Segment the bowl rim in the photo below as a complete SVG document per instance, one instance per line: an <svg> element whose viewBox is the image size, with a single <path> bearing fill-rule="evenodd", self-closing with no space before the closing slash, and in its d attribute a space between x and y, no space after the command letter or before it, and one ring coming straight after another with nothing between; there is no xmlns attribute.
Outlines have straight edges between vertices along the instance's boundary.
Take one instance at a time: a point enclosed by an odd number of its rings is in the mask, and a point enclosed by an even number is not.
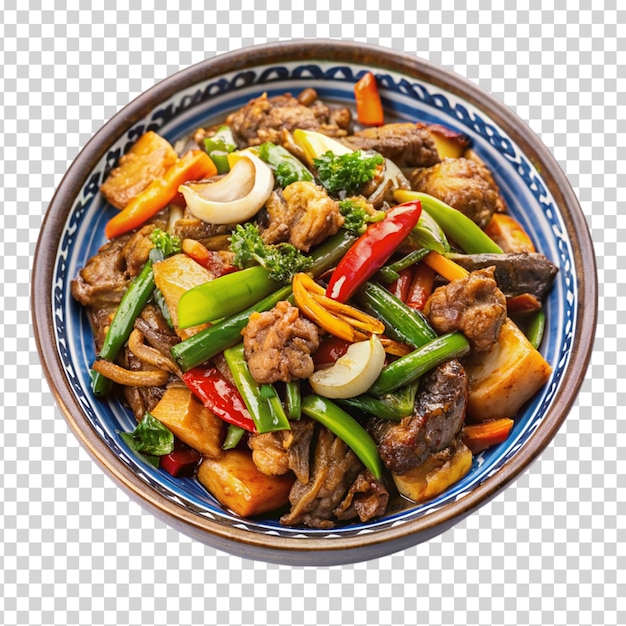
<svg viewBox="0 0 626 626"><path fill-rule="evenodd" d="M525 122L496 98L462 76L413 55L377 45L338 40L294 39L255 45L205 59L162 80L128 103L97 131L72 162L53 195L43 220L35 252L31 285L31 308L35 338L44 373L58 405L75 435L104 472L110 476L132 497L158 517L192 537L211 544L211 536L223 550L255 558L249 549L260 551L263 559L298 563L304 553L318 562L329 560L344 563L353 560L348 555L356 550L363 551L371 558L399 550L437 535L449 528L500 493L532 464L552 440L570 411L585 377L592 351L597 317L597 270L593 245L585 217L572 188L556 159ZM106 152L109 145L156 107L179 91L222 74L264 65L289 61L317 61L348 62L399 73L424 81L457 95L485 113L506 132L539 171L554 200L573 245L572 256L575 265L579 298L575 322L577 341L573 342L565 376L552 401L550 411L525 445L495 473L462 497L422 517L370 533L324 537L282 537L255 532L201 517L147 488L145 483L111 451L85 417L69 386L53 337L54 306L52 288L57 250L62 230L89 173Z"/></svg>

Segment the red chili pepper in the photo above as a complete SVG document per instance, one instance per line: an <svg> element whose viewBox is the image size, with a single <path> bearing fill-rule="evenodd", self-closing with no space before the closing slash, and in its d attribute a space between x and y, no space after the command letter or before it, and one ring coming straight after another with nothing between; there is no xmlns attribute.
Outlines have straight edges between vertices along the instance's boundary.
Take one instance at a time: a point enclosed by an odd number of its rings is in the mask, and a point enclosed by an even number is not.
<svg viewBox="0 0 626 626"><path fill-rule="evenodd" d="M170 454L161 456L159 462L159 466L175 477L191 475L194 471L201 457L200 453L176 439L175 444L175 448Z"/></svg>
<svg viewBox="0 0 626 626"><path fill-rule="evenodd" d="M389 291L404 303L406 303L413 278L413 267L409 267L399 272L399 278L392 282L388 287Z"/></svg>
<svg viewBox="0 0 626 626"><path fill-rule="evenodd" d="M338 264L330 279L325 295L340 302L346 302L356 292L358 288L382 267L387 260L400 245L418 222L421 212L421 201L408 201L389 210L383 220L371 224L363 235L358 238Z"/></svg>
<svg viewBox="0 0 626 626"><path fill-rule="evenodd" d="M414 269L413 278L405 302L410 308L415 309L422 310L426 302L430 296L433 290L435 277L435 271L424 263L419 263Z"/></svg>
<svg viewBox="0 0 626 626"><path fill-rule="evenodd" d="M357 118L361 124L375 126L381 126L384 122L384 113L375 77L371 72L367 72L355 85L354 89Z"/></svg>
<svg viewBox="0 0 626 626"><path fill-rule="evenodd" d="M351 344L351 342L329 334L321 343L319 347L315 352L313 356L314 365L316 370L323 369L331 366L342 356L346 353L348 348Z"/></svg>
<svg viewBox="0 0 626 626"><path fill-rule="evenodd" d="M183 374L183 380L189 388L211 412L225 421L240 427L251 432L256 432L256 427L244 402L237 388L222 375L217 368L213 367L204 368L200 366L192 369Z"/></svg>

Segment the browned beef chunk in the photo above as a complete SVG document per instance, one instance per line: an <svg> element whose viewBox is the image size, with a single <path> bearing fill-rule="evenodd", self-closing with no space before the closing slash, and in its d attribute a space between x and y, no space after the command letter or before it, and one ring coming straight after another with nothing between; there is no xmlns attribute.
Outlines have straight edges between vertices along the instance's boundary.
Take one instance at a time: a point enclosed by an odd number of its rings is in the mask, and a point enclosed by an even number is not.
<svg viewBox="0 0 626 626"><path fill-rule="evenodd" d="M149 253L153 246L149 236L154 228L154 223L145 226L135 233L123 236L110 241L100 248L97 254L88 261L71 283L71 292L74 298L85 306L97 308L118 305L132 278L138 274L147 260Z"/></svg>
<svg viewBox="0 0 626 626"><path fill-rule="evenodd" d="M492 266L471 272L467 277L458 279L436 289L426 302L423 311L434 329L440 334L459 330L463 332L475 350L482 351L488 350L497 342L501 328L507 316L507 304L505 295L499 288L494 278L494 268Z"/></svg>
<svg viewBox="0 0 626 626"><path fill-rule="evenodd" d="M559 269L543 255L539 253L519 252L521 253L493 254L459 255L454 256L455 261L470 271L490 266L495 267L495 279L499 287L508 298L525 293L529 293L540 299L545 298Z"/></svg>
<svg viewBox="0 0 626 626"><path fill-rule="evenodd" d="M505 207L499 191L491 174L486 167L475 161L463 158L447 159L429 168L416 170L411 176L410 181L413 189L434 196L465 214L482 228L486 226L495 212L503 212Z"/></svg>
<svg viewBox="0 0 626 626"><path fill-rule="evenodd" d="M292 507L289 513L280 518L282 525L303 525L315 528L329 529L334 527L333 513L343 500L350 487L363 467L361 463L352 450L340 439L325 428L320 428L315 446L311 476L307 483L296 481L291 490L289 498Z"/></svg>
<svg viewBox="0 0 626 626"><path fill-rule="evenodd" d="M349 115L332 112L330 108L316 99L308 104L303 104L290 94L279 95L268 98L266 94L252 100L237 111L229 115L226 122L231 128L236 139L243 145L257 145L267 141L280 144L283 130L291 131L297 128L308 130L315 130L331 136L344 136L350 120Z"/></svg>
<svg viewBox="0 0 626 626"><path fill-rule="evenodd" d="M272 310L261 313L253 313L242 333L246 359L252 375L258 383L272 383L280 380L286 382L296 379L308 378L315 370L311 354L319 347L319 333L315 324L299 315L299 309L286 301L281 301Z"/></svg>
<svg viewBox="0 0 626 626"><path fill-rule="evenodd" d="M287 241L303 252L308 252L312 246L320 243L330 236L334 235L344 223L344 218L340 212L338 203L329 196L325 189L312 182L298 181L287 186L281 194L274 192L267 204L269 223L267 229L263 231L263 238L266 243L277 243Z"/></svg>
<svg viewBox="0 0 626 626"><path fill-rule="evenodd" d="M271 475L282 475L292 470L299 481L305 483L309 481L310 448L315 426L313 421L304 417L299 420L291 422L291 430L287 430L253 435L248 438L248 445L253 451L252 456L254 463L261 472Z"/></svg>
<svg viewBox="0 0 626 626"><path fill-rule="evenodd" d="M182 240L187 238L202 241L216 236L217 235L230 234L232 228L228 225L210 224L193 216L187 209L182 217L175 222L172 234L178 237Z"/></svg>
<svg viewBox="0 0 626 626"><path fill-rule="evenodd" d="M421 379L419 392L416 397L414 414L396 422L373 417L368 424L368 429L377 443L381 457L387 468L395 473L402 474L420 465L432 454L449 446L460 430L464 421L468 394L466 373L459 361L450 360L432 370Z"/></svg>
<svg viewBox="0 0 626 626"><path fill-rule="evenodd" d="M339 506L334 510L334 514L338 520L350 520L357 517L363 522L382 516L386 510L389 498L389 494L383 482L375 478L368 470L364 470L357 477L351 486L346 496Z"/></svg>
<svg viewBox="0 0 626 626"><path fill-rule="evenodd" d="M441 162L434 142L426 125L419 123L393 123L377 127L369 128L359 131L347 138L348 142L356 149L376 151L392 161L401 168L412 167L426 168Z"/></svg>

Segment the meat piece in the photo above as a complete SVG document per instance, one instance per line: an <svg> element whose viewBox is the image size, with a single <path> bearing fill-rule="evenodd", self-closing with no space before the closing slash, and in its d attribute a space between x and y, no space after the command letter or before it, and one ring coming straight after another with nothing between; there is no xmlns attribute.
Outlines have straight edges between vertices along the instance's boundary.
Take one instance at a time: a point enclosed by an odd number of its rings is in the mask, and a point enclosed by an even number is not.
<svg viewBox="0 0 626 626"><path fill-rule="evenodd" d="M504 293L508 297L529 293L540 299L544 298L549 291L555 277L558 272L558 268L542 254L538 253L518 252L520 253L461 255L454 255L454 260L468 270L473 271L490 266L495 268L495 279L498 286Z"/></svg>
<svg viewBox="0 0 626 626"><path fill-rule="evenodd" d="M126 272L126 267L123 250L130 237L125 236L115 239L102 246L96 255L88 260L84 268L79 271L78 275L71 283L71 292L74 298L85 306L98 308L110 305L118 305L128 286L130 279Z"/></svg>
<svg viewBox="0 0 626 626"><path fill-rule="evenodd" d="M389 494L383 482L375 478L368 470L364 470L357 477L351 486L346 496L339 506L333 511L338 520L350 520L357 517L363 522L382 516L386 510L389 499Z"/></svg>
<svg viewBox="0 0 626 626"><path fill-rule="evenodd" d="M165 392L166 386L161 387L135 387L123 386L122 392L137 420L140 421L146 411L150 412L158 403ZM120 365L125 368L131 370L154 369L147 366L139 359L133 355L127 347L122 352L119 361Z"/></svg>
<svg viewBox="0 0 626 626"><path fill-rule="evenodd" d="M296 481L291 490L289 498L292 507L289 513L281 517L280 522L284 525L303 525L315 528L329 529L334 527L333 513L343 500L348 490L363 467L361 463L352 450L340 439L325 428L320 428L313 456L313 469L310 479L307 483Z"/></svg>
<svg viewBox="0 0 626 626"><path fill-rule="evenodd" d="M350 121L350 117L344 114L332 113L330 108L316 99L306 106L288 93L271 97L265 94L249 102L239 110L229 115L226 122L231 128L235 139L242 145L258 145L266 141L280 143L283 129L290 131L299 128L306 130L315 130L331 136L345 136L347 132L344 127L339 127L338 122L344 124Z"/></svg>
<svg viewBox="0 0 626 626"><path fill-rule="evenodd" d="M140 193L154 180L162 176L178 159L178 155L167 140L152 131L148 131L140 137L127 153L121 156L117 165L111 172L100 188L101 192L108 202L119 209L123 209L130 201L134 197Z"/></svg>
<svg viewBox="0 0 626 626"><path fill-rule="evenodd" d="M97 254L88 260L84 268L79 271L78 275L71 283L71 292L74 298L85 306L94 308L107 307L119 304L132 278L138 274L147 260L149 253L153 246L149 236L156 225L149 224L133 234L125 235L108 242L98 250Z"/></svg>
<svg viewBox="0 0 626 626"><path fill-rule="evenodd" d="M496 342L503 324L507 316L507 304L505 295L499 288L494 278L494 267L492 266L471 272L467 277L458 279L435 289L425 304L423 311L434 329L439 333L462 331L476 351L487 351Z"/></svg>
<svg viewBox="0 0 626 626"><path fill-rule="evenodd" d="M281 301L270 311L252 314L247 325L242 332L245 355L251 374L258 383L273 383L280 380L286 382L296 379L308 378L314 371L312 353L316 351L319 345L319 333L315 324L299 315L299 309L286 301Z"/></svg>
<svg viewBox="0 0 626 626"><path fill-rule="evenodd" d="M143 310L140 315L135 321L134 327L141 332L146 343L160 352L171 359L171 348L175 345L180 342L180 338L168 325L160 311L154 305L148 304Z"/></svg>
<svg viewBox="0 0 626 626"><path fill-rule="evenodd" d="M194 216L186 209L183 217L176 221L173 228L172 234L178 237L182 240L187 239L201 240L209 239L217 235L230 234L232 228L228 225L211 224L199 219Z"/></svg>
<svg viewBox="0 0 626 626"><path fill-rule="evenodd" d="M430 167L440 162L436 146L426 125L419 123L394 123L376 127L372 127L359 131L347 138L348 142L356 149L376 151L392 161L401 168Z"/></svg>
<svg viewBox="0 0 626 626"><path fill-rule="evenodd" d="M252 457L255 465L261 472L271 475L282 475L292 470L299 481L305 483L309 482L309 466L310 448L315 426L313 421L303 417L299 420L291 422L291 430L287 430L253 435L248 438L248 446L253 450Z"/></svg>
<svg viewBox="0 0 626 626"><path fill-rule="evenodd" d="M329 196L325 189L312 182L298 181L287 186L282 193L282 197L277 193L273 193L267 204L269 224L262 236L266 243L277 243L287 241L303 252L308 252L312 246L319 244L327 238L335 234L344 223L344 218L340 212L338 203Z"/></svg>
<svg viewBox="0 0 626 626"><path fill-rule="evenodd" d="M501 212L505 211L505 206L493 177L487 168L478 162L464 158L446 159L431 167L414 171L410 178L411 185L414 190L426 193L439 199L463 213L482 228L486 226L495 212Z"/></svg>
<svg viewBox="0 0 626 626"><path fill-rule="evenodd" d="M451 444L463 425L468 397L467 374L458 360L450 360L438 366L422 377L419 391L416 397L414 415L403 418L399 423L372 417L368 424L368 429L377 443L382 460L390 471L402 474L420 465L432 454L442 450Z"/></svg>

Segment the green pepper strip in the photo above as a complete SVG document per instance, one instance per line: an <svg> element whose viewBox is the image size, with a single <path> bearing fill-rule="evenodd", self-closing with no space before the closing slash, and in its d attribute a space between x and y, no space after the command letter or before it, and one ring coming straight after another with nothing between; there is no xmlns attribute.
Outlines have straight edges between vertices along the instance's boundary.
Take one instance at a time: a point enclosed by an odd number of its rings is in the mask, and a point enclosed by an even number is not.
<svg viewBox="0 0 626 626"><path fill-rule="evenodd" d="M422 192L399 190L394 193L394 197L401 202L411 199L421 201L424 209L428 212L441 227L448 237L455 241L467 254L490 253L503 253L502 249L474 222L462 213L438 199Z"/></svg>
<svg viewBox="0 0 626 626"><path fill-rule="evenodd" d="M387 334L393 339L417 348L431 341L437 337L436 333L430 326L421 312L410 308L388 290L374 282L367 282L356 294L357 301L364 306L367 312L384 323Z"/></svg>
<svg viewBox="0 0 626 626"><path fill-rule="evenodd" d="M254 305L205 329L172 347L171 354L184 372L203 363L221 352L226 348L235 344L241 340L241 332L248 322L250 315L255 312L262 312L272 309L279 301L289 299L292 293L291 286L285 286L261 300Z"/></svg>
<svg viewBox="0 0 626 626"><path fill-rule="evenodd" d="M179 327L184 328L207 322L213 322L221 318L230 316L251 306L280 287L280 283L271 279L267 270L260 266L255 266L238 271L226 274L190 289L183 294L178 305L178 315Z"/></svg>
<svg viewBox="0 0 626 626"><path fill-rule="evenodd" d="M314 276L318 276L335 266L338 262L352 246L358 237L341 228L336 234L327 239L314 250L310 256L312 263L306 271Z"/></svg>
<svg viewBox="0 0 626 626"><path fill-rule="evenodd" d="M287 415L289 419L296 420L300 419L301 415L301 403L300 380L292 380L286 384L286 401Z"/></svg>
<svg viewBox="0 0 626 626"><path fill-rule="evenodd" d="M532 346L537 350L541 344L545 330L546 317L544 309L539 309L534 315L527 329L527 337Z"/></svg>
<svg viewBox="0 0 626 626"><path fill-rule="evenodd" d="M313 181L313 176L306 166L283 147L270 142L266 142L253 149L260 158L268 164L275 174L276 180L280 186L284 187L293 182L300 181Z"/></svg>
<svg viewBox="0 0 626 626"><path fill-rule="evenodd" d="M268 399L263 397L260 385L252 376L245 360L243 342L224 350L224 356L234 380L235 384L241 395L255 424L258 433L263 433L281 430L290 430L290 425L283 411L276 411L274 405L270 405ZM278 395L274 393L279 401Z"/></svg>
<svg viewBox="0 0 626 626"><path fill-rule="evenodd" d="M381 268L375 277L387 284L391 284L400 277L398 273L422 260L431 250L427 248L421 248L412 251L400 259L392 263Z"/></svg>
<svg viewBox="0 0 626 626"><path fill-rule="evenodd" d="M228 424L228 428L224 442L222 445L222 450L229 450L235 448L240 442L242 437L246 431L242 428L233 424Z"/></svg>
<svg viewBox="0 0 626 626"><path fill-rule="evenodd" d="M229 172L230 168L228 161L228 154L232 152L236 149L236 144L230 127L225 125L220 127L214 135L204 139L205 149L215 164L219 174L224 174Z"/></svg>
<svg viewBox="0 0 626 626"><path fill-rule="evenodd" d="M141 271L131 282L120 303L106 336L99 354L100 358L112 361L116 359L122 347L126 342L134 326L135 321L152 295L155 285L152 265L156 255L151 255ZM112 386L112 382L100 374L91 370L92 388L94 395L101 398L107 396Z"/></svg>
<svg viewBox="0 0 626 626"><path fill-rule="evenodd" d="M419 382L415 381L402 387L392 394L387 394L379 398L366 394L362 394L353 398L338 400L340 405L356 409L379 418L397 421L405 417L413 414L416 394Z"/></svg>
<svg viewBox="0 0 626 626"><path fill-rule="evenodd" d="M462 357L469 352L469 342L461 332L452 332L438 337L429 343L398 359L383 369L373 386L368 391L369 395L382 396L416 380L425 373L436 366L450 359Z"/></svg>
<svg viewBox="0 0 626 626"><path fill-rule="evenodd" d="M302 401L302 412L326 427L349 446L356 455L376 478L380 480L382 473L382 463L375 442L363 427L352 417L337 405L325 398L315 395L307 395Z"/></svg>

